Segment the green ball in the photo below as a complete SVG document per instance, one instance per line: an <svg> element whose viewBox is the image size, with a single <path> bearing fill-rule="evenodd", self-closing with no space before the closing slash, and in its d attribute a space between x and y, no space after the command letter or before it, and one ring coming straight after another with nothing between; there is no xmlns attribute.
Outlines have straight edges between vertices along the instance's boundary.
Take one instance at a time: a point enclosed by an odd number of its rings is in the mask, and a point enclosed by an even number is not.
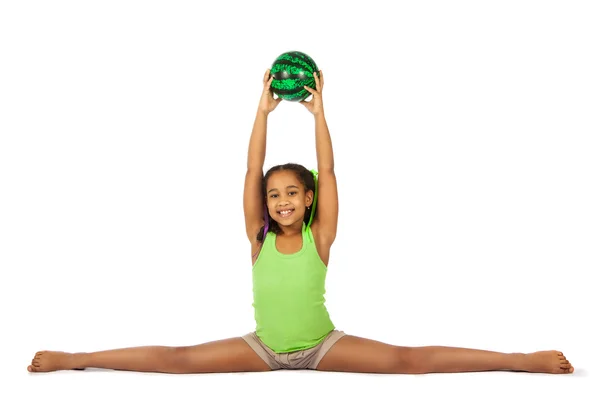
<svg viewBox="0 0 600 400"><path fill-rule="evenodd" d="M274 77L271 84L271 89L276 95L284 100L297 102L302 101L312 94L303 88L305 85L316 90L316 83L313 74L315 71L319 77L319 72L316 64L313 59L306 54L298 51L289 51L278 56L273 63L271 69L271 73Z"/></svg>

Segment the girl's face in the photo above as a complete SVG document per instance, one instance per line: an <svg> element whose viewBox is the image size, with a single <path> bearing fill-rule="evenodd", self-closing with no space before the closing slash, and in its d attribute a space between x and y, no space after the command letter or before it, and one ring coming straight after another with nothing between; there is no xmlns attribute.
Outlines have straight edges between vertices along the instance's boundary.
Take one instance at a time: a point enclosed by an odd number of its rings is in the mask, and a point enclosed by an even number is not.
<svg viewBox="0 0 600 400"><path fill-rule="evenodd" d="M277 171L270 176L267 182L267 206L270 216L281 226L289 226L304 219L306 209L312 202L312 191L305 192L303 184L299 181L294 172L290 171Z"/></svg>

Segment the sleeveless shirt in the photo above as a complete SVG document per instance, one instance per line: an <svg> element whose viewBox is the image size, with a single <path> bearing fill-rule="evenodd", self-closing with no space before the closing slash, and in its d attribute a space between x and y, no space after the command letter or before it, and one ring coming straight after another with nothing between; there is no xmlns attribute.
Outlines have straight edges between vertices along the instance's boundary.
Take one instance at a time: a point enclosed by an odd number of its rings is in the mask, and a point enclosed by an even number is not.
<svg viewBox="0 0 600 400"><path fill-rule="evenodd" d="M291 254L280 253L276 247L276 233L268 232L252 270L253 282L253 303L256 325L256 334L264 343L276 353L283 353L297 351L313 347L325 338L335 327L331 320L325 304L325 280L327 273L327 267L319 257L311 228L302 223L302 247L298 252Z"/></svg>

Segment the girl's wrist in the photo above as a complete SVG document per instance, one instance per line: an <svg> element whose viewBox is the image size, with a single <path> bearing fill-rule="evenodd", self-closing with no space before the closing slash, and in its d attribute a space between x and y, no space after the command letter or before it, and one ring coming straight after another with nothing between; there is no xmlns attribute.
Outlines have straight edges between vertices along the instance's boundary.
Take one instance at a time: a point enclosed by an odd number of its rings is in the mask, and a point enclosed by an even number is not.
<svg viewBox="0 0 600 400"><path fill-rule="evenodd" d="M265 110L264 110L259 107L257 110L257 116L262 116L267 117L269 115L269 111Z"/></svg>
<svg viewBox="0 0 600 400"><path fill-rule="evenodd" d="M315 119L322 118L324 118L325 117L324 112L324 110L322 109L319 111L314 113L313 115Z"/></svg>

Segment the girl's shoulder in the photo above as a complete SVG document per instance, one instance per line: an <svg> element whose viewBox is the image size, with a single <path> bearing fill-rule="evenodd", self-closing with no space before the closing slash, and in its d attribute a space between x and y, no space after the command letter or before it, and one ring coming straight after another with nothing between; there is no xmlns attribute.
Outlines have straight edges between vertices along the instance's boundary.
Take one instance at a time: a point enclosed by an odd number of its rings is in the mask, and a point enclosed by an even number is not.
<svg viewBox="0 0 600 400"><path fill-rule="evenodd" d="M318 253L325 266L328 266L328 264L330 253L331 243L326 243L326 242L320 233L319 224L317 220L313 220L308 228L311 232L314 239L315 245Z"/></svg>
<svg viewBox="0 0 600 400"><path fill-rule="evenodd" d="M249 237L251 244L251 261L253 265L258 257L262 245L266 239L266 237L264 237L262 242L258 240L258 236L261 231L264 231L264 224L262 224L259 229L258 227L254 233L249 236Z"/></svg>
<svg viewBox="0 0 600 400"><path fill-rule="evenodd" d="M318 220L313 220L310 226L310 229L316 243L326 244L324 235L321 234L320 225Z"/></svg>

